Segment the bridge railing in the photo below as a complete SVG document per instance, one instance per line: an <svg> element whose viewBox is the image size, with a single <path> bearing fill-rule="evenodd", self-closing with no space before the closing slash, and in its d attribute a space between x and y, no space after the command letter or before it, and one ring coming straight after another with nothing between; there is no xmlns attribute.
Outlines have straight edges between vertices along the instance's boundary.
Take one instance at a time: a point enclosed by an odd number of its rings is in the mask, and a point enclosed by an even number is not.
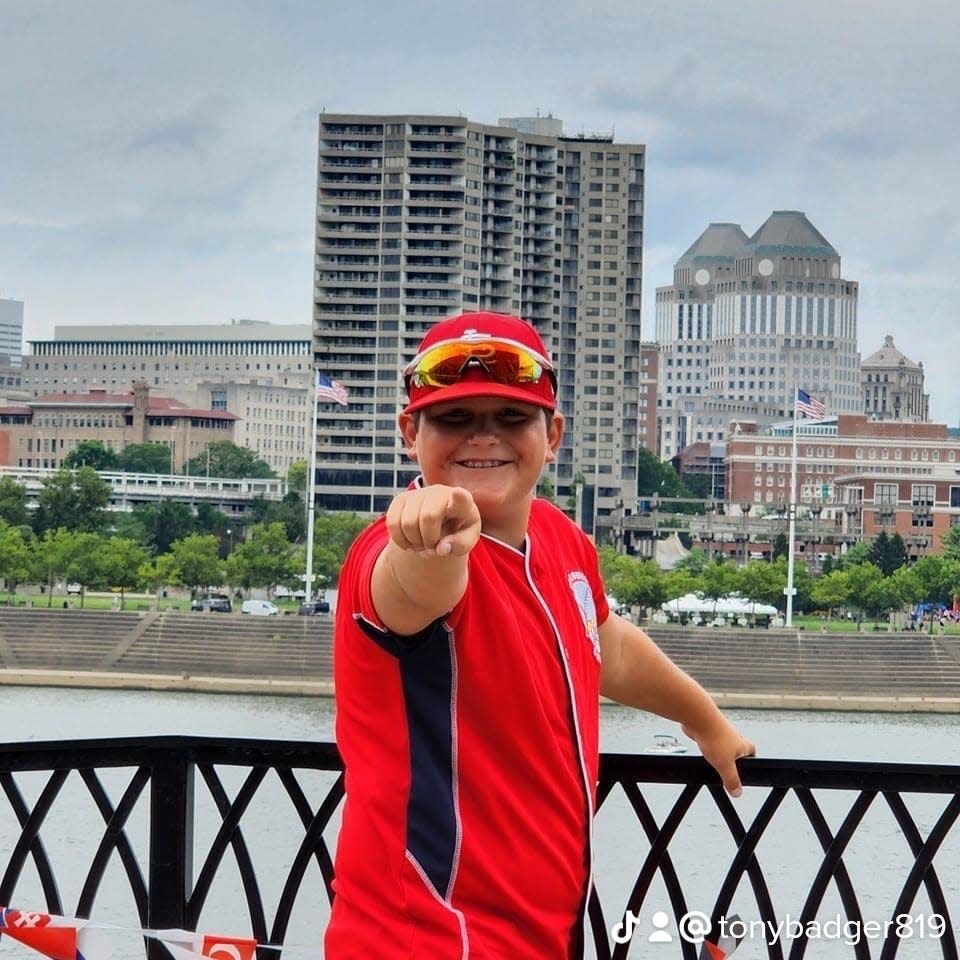
<svg viewBox="0 0 960 960"><path fill-rule="evenodd" d="M682 936L676 921L694 912L719 932L733 914L772 932L787 918L795 924L778 937L750 932L764 941L747 955L782 960L804 958L825 915L845 925L828 955L889 960L895 957L958 959L956 915L960 910L959 766L754 759L742 764L745 796L732 802L701 758L603 755L598 793L597 884L588 909L587 957L607 960L646 955L648 935L670 936L674 946L655 955L696 960L701 948ZM161 942L139 939L139 930L178 928L257 938L261 958L317 955L332 895L333 852L343 797L341 766L334 744L184 737L152 737L109 740L0 745L0 785L8 803L0 808L0 904L113 923L136 933L131 951L111 956L164 960L168 955ZM913 927L897 926L899 918L910 916ZM853 936L871 922L876 932Z"/></svg>

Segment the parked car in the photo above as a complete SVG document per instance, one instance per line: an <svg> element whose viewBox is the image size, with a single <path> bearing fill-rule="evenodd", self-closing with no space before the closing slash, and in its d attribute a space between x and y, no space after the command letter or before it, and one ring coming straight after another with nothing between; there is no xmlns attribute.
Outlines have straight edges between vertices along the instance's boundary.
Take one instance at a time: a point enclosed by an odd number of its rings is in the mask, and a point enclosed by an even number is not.
<svg viewBox="0 0 960 960"><path fill-rule="evenodd" d="M80 595L82 592L82 588L81 584L77 583L67 583L65 588L68 595Z"/></svg>
<svg viewBox="0 0 960 960"><path fill-rule="evenodd" d="M191 610L196 611L224 612L228 613L232 612L232 605L230 599L224 596L202 596L191 601Z"/></svg>
<svg viewBox="0 0 960 960"><path fill-rule="evenodd" d="M254 600L244 600L241 607L241 613L257 616L274 616L280 613L279 608L271 602L266 600Z"/></svg>
<svg viewBox="0 0 960 960"><path fill-rule="evenodd" d="M298 615L305 615L326 614L330 612L330 603L325 600L317 600L319 601L302 602L299 608Z"/></svg>

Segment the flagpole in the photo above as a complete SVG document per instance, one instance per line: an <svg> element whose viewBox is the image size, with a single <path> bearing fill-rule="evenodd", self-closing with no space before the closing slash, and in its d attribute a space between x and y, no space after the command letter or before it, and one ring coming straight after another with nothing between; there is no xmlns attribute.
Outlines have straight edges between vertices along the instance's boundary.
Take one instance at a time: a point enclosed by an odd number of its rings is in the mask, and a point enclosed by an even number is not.
<svg viewBox="0 0 960 960"><path fill-rule="evenodd" d="M304 603L310 603L312 599L314 534L315 514L315 471L317 436L317 425L319 398L317 386L318 372L314 370L311 384L312 394L312 418L310 424L311 443L308 464L308 486L307 537L306 551L305 592Z"/></svg>
<svg viewBox="0 0 960 960"><path fill-rule="evenodd" d="M795 559L794 559L797 505L797 444L798 404L799 394L795 391L793 418L789 518L787 581L787 585L785 589L786 599L786 627L792 627L793 611L793 602L795 593L794 584L794 575Z"/></svg>

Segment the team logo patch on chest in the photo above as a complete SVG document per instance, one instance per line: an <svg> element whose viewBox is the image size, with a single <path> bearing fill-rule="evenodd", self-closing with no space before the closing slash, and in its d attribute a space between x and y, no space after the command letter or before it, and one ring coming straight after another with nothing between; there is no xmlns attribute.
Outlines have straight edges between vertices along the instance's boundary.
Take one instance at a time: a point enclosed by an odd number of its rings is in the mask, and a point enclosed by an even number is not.
<svg viewBox="0 0 960 960"><path fill-rule="evenodd" d="M601 654L598 629L598 619L590 585L584 573L580 571L573 571L568 574L568 582L584 624L586 639L591 643L594 656L599 663L601 660Z"/></svg>

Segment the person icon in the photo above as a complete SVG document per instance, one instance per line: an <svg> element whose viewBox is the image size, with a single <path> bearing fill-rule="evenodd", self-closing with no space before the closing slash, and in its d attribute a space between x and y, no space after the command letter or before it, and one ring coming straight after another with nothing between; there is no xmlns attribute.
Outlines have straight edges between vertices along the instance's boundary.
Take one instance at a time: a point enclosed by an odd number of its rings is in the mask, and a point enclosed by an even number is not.
<svg viewBox="0 0 960 960"><path fill-rule="evenodd" d="M669 917L667 913L663 911L656 911L652 916L651 921L655 929L648 938L648 943L672 943L673 939L670 933L665 929L669 923Z"/></svg>

